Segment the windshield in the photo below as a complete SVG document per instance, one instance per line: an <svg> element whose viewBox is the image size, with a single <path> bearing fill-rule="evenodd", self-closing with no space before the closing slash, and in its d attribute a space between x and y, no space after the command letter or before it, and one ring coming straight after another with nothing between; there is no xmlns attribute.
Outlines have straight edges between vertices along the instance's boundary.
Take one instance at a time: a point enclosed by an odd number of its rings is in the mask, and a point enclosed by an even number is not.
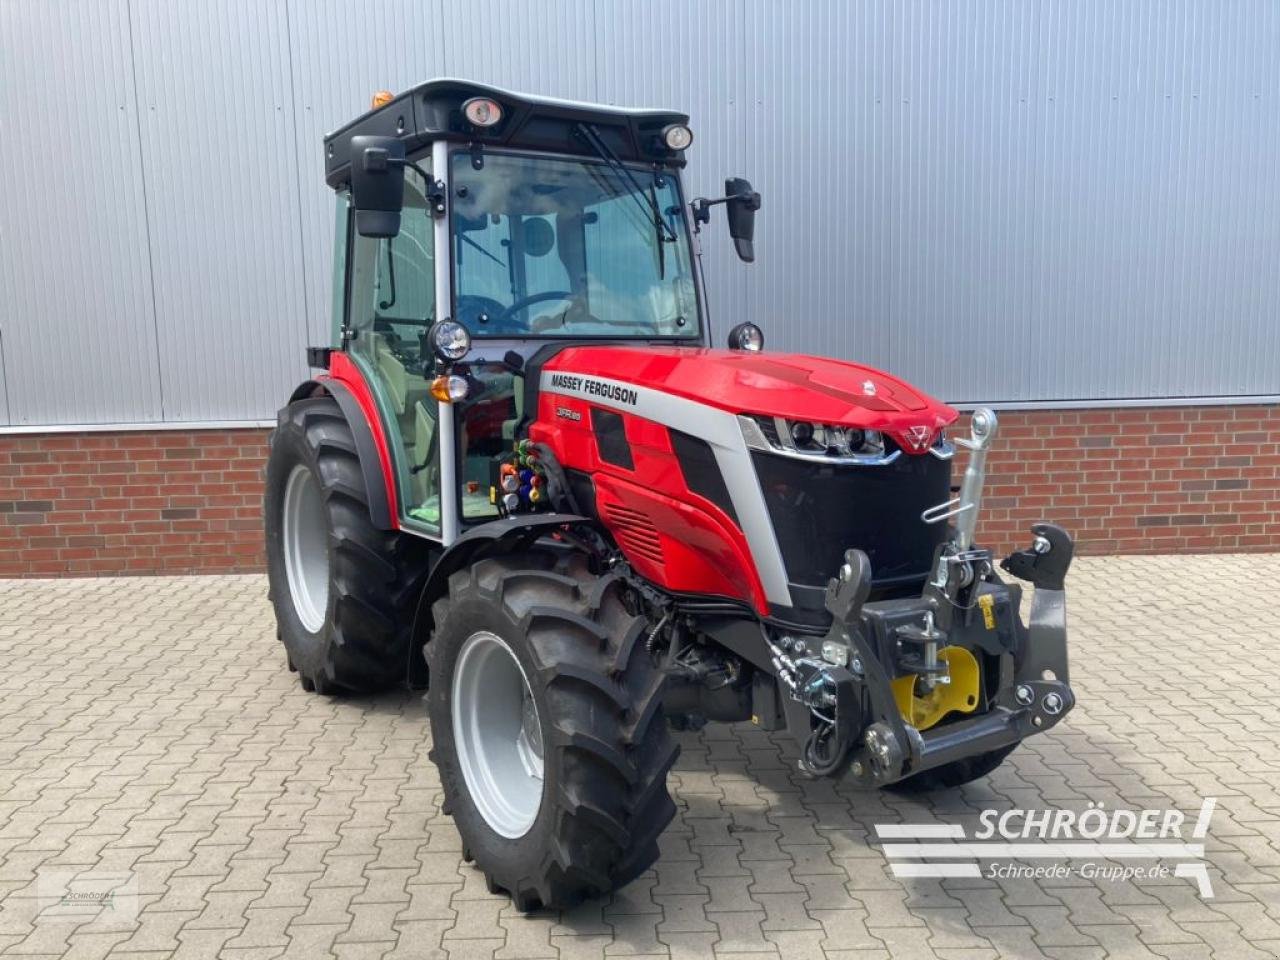
<svg viewBox="0 0 1280 960"><path fill-rule="evenodd" d="M676 177L641 167L629 167L630 177L607 164L592 160L483 153L478 170L470 152L459 152L452 159L454 288L457 318L476 337L659 337L698 338L698 315L689 245Z"/></svg>

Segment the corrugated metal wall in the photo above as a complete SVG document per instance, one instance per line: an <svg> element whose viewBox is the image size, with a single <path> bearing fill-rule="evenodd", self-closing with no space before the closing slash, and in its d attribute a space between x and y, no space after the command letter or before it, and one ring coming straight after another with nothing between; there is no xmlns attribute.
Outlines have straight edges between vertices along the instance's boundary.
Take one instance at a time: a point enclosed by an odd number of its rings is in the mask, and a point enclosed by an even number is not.
<svg viewBox="0 0 1280 960"><path fill-rule="evenodd" d="M754 267L733 260L720 218L706 238L712 304L720 334L739 318L761 323L773 348L826 353L884 366L955 402L1280 395L1280 6L1270 2L960 0L796 3L587 0L518 4L487 0L206 0L178 5L164 0L3 0L0 12L0 256L0 425L266 419L305 370L302 347L328 336L332 199L322 180L321 135L363 110L373 89L400 89L434 75L459 75L550 95L689 109L697 138L688 179L692 194L716 194L724 174L748 175L764 195Z"/></svg>

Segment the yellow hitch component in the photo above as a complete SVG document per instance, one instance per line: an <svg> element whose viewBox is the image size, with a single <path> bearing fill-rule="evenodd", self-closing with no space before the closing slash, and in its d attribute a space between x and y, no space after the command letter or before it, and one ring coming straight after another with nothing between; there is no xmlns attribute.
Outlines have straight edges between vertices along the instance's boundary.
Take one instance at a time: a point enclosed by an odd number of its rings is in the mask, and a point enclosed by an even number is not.
<svg viewBox="0 0 1280 960"><path fill-rule="evenodd" d="M952 712L969 713L976 708L979 697L980 667L973 654L961 647L949 646L938 651L938 658L947 663L951 683L939 683L922 696L916 693L917 675L906 675L892 680L893 693L899 709L905 721L920 730L928 729Z"/></svg>

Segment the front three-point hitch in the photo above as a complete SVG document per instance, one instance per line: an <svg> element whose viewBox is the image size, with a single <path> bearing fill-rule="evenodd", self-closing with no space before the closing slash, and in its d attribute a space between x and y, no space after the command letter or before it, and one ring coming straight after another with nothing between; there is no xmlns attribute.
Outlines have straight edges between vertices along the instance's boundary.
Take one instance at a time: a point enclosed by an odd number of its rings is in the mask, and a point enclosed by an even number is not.
<svg viewBox="0 0 1280 960"><path fill-rule="evenodd" d="M919 597L868 602L872 583L871 563L861 550L848 550L842 567L828 585L824 602L833 619L816 656L795 658L767 637L775 667L788 690L788 727L802 735L802 767L817 776L848 772L868 782L883 785L969 758L1001 751L1058 723L1075 703L1068 682L1064 579L1074 551L1071 539L1061 528L1044 522L1033 526L1033 545L1010 555L1000 565L1003 570L1034 585L1029 625L1020 620L1021 587L1000 580L989 551L973 545L985 476L985 457L998 426L994 412L980 409L973 416L970 438L956 442L972 451L958 497L924 512L925 523L954 519L953 534L937 549L930 577Z"/></svg>

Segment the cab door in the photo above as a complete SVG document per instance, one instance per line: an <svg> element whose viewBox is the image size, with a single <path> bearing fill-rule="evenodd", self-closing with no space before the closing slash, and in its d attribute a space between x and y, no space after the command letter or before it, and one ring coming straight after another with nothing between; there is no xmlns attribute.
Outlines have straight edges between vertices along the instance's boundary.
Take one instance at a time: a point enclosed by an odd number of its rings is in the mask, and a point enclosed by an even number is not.
<svg viewBox="0 0 1280 960"><path fill-rule="evenodd" d="M349 251L345 313L349 341L348 354L361 369L374 391L392 449L402 525L438 537L441 529L438 432L439 404L430 394L432 358L427 342L427 331L436 318L434 238L434 222L426 196L427 184L415 169L405 168L404 204L399 235L392 238L363 237L347 224ZM419 164L429 170L425 157Z"/></svg>

